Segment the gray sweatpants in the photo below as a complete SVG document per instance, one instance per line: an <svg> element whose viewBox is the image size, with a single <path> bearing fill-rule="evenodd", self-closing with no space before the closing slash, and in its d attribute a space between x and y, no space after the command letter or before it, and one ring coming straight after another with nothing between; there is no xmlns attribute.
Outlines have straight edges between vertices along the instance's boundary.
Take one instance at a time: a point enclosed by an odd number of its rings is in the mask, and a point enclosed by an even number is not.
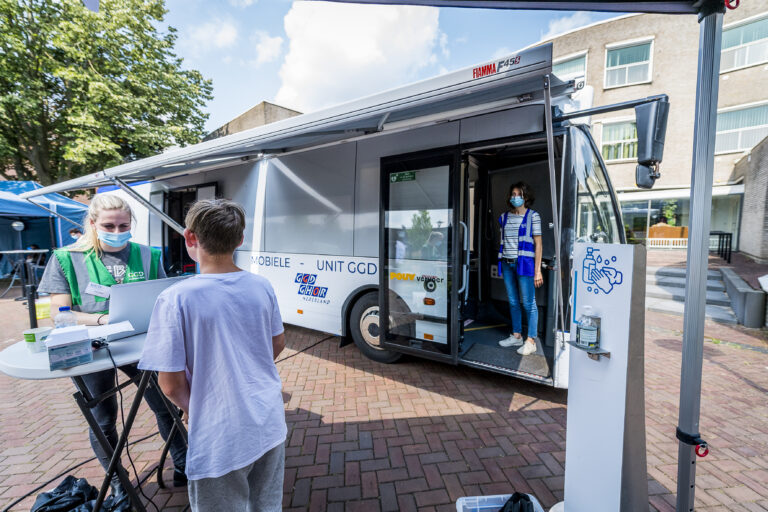
<svg viewBox="0 0 768 512"><path fill-rule="evenodd" d="M285 457L285 443L282 443L248 466L231 472L219 477L188 481L188 489L190 506L193 512L216 512L224 510L235 512L278 512L282 510L282 503Z"/></svg>

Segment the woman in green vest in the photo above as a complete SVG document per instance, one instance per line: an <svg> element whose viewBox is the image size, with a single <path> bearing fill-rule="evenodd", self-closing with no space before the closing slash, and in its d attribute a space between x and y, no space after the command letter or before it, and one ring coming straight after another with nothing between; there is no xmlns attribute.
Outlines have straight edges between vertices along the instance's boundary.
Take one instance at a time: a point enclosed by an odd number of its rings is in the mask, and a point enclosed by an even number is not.
<svg viewBox="0 0 768 512"><path fill-rule="evenodd" d="M91 325L108 323L109 287L115 284L166 277L161 261L161 251L131 241L132 212L127 202L119 196L110 194L97 194L92 200L84 223L85 233L72 245L55 251L46 268L37 290L51 294L51 317L56 316L61 306L71 306L80 324ZM118 410L117 400L114 395L93 407L92 411L102 431L114 447L118 441L116 422ZM172 419L155 387L148 387L145 394L146 401L155 414L161 435L166 440L171 429ZM82 376L92 396L100 395L115 385L117 372L113 369ZM175 465L174 485L185 485L186 446L181 436L176 435L169 448ZM96 441L94 434L90 432L91 444L104 469L108 468L109 460ZM139 373L135 365L120 366L122 372L132 378ZM120 496L124 492L115 476L112 483L112 493Z"/></svg>

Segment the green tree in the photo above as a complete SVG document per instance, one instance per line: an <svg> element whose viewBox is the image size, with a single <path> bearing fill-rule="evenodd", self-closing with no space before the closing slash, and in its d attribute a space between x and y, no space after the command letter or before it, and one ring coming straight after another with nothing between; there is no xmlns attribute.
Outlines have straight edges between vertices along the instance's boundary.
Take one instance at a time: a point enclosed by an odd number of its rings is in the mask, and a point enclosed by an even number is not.
<svg viewBox="0 0 768 512"><path fill-rule="evenodd" d="M433 231L433 227L429 211L425 210L421 210L417 213L413 214L411 223L411 227L407 229L407 238L412 250L416 251L420 250L427 241L431 232Z"/></svg>
<svg viewBox="0 0 768 512"><path fill-rule="evenodd" d="M163 0L101 0L99 13L86 9L80 0L0 0L0 174L6 178L26 179L35 179L46 185L101 170L121 163L156 154L171 145L183 145L198 142L203 134L206 116L201 109L211 97L212 85L198 71L182 69L182 60L174 54L175 29L159 30L166 12Z"/></svg>
<svg viewBox="0 0 768 512"><path fill-rule="evenodd" d="M665 201L662 206L662 214L666 219L668 225L672 226L676 226L676 222L677 202L673 200L674 201Z"/></svg>

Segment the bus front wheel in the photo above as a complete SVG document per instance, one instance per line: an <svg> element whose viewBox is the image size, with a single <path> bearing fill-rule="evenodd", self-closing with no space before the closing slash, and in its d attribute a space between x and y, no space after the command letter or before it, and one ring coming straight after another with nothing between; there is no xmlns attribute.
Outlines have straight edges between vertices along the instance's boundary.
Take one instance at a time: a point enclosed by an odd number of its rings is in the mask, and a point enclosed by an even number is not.
<svg viewBox="0 0 768 512"><path fill-rule="evenodd" d="M378 293L365 293L353 306L350 318L350 328L353 341L364 355L370 359L382 363L395 363L403 354L381 348L378 297Z"/></svg>

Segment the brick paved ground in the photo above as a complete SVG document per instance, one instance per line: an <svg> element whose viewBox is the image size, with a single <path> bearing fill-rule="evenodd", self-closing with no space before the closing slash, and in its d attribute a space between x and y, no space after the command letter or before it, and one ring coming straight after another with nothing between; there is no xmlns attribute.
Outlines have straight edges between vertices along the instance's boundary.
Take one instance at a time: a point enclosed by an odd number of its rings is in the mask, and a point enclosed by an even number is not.
<svg viewBox="0 0 768 512"><path fill-rule="evenodd" d="M566 392L474 370L411 359L390 366L366 361L353 345L340 349L334 338L280 364L289 425L284 502L285 510L455 510L455 500L461 496L510 492L514 489L533 493L548 507L562 498L566 407ZM711 443L712 453L698 465L697 510L768 511L768 346L765 333L708 323L705 349L701 431ZM91 456L83 421L70 396L74 389L69 381L21 382L0 374L0 508L70 466ZM677 444L673 438L677 417L682 318L649 312L646 335L646 386L648 467L651 510L671 511L674 507ZM18 337L26 316L20 304L0 300L0 350ZM160 445L158 436L130 448L140 476L144 477L157 463ZM184 491L159 490L153 478L143 489L164 510L181 510L187 501ZM286 357L325 337L321 333L289 327ZM152 415L144 406L131 433L135 440L156 431ZM95 483L102 471L95 461L74 471ZM30 510L31 497L13 510Z"/></svg>

